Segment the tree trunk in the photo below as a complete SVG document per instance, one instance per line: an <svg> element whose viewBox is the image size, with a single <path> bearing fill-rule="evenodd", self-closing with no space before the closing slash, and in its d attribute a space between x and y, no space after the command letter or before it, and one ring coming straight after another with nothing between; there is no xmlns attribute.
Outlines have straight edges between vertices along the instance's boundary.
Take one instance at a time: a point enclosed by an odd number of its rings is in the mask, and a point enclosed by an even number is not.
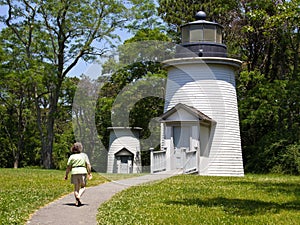
<svg viewBox="0 0 300 225"><path fill-rule="evenodd" d="M52 152L53 152L54 133L54 125L55 119L53 111L51 111L48 116L47 130L47 134L45 139L44 140L43 148L42 160L42 164L44 168L49 169L53 168ZM56 109L56 106L55 107Z"/></svg>
<svg viewBox="0 0 300 225"><path fill-rule="evenodd" d="M19 157L16 157L14 163L14 169L17 169L19 164Z"/></svg>
<svg viewBox="0 0 300 225"><path fill-rule="evenodd" d="M57 85L56 83L53 88L50 95L49 108L49 112L47 117L46 130L46 135L44 135L43 144L42 165L44 168L49 169L53 168L52 151L53 153L54 132L54 127L56 118L58 102L59 98L59 94L61 90L63 79L58 79Z"/></svg>
<svg viewBox="0 0 300 225"><path fill-rule="evenodd" d="M42 164L43 168L47 169L51 169L53 167L52 160L52 150L53 144L52 146L51 140L48 140L48 144L44 146L42 157Z"/></svg>
<svg viewBox="0 0 300 225"><path fill-rule="evenodd" d="M58 96L58 95L51 93L50 94L49 111L47 115L47 122L43 121L42 114L39 101L39 98L37 94L37 91L35 89L35 102L37 114L37 123L40 135L41 145L42 143L41 156L41 166L46 169L49 169L53 167L52 158L52 153L54 137L54 131L55 115L57 107L58 98L52 96ZM53 92L60 92L57 89Z"/></svg>
<svg viewBox="0 0 300 225"><path fill-rule="evenodd" d="M17 169L19 165L20 154L21 154L23 147L24 139L24 135L23 135L25 131L25 130L24 128L23 133L19 132L19 139L17 145L17 149L14 155L14 168Z"/></svg>

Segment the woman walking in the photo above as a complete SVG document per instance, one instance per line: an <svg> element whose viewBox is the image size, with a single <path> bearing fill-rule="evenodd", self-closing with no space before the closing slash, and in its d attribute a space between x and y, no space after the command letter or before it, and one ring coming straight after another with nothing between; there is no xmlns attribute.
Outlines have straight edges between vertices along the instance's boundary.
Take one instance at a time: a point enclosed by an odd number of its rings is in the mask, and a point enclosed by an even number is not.
<svg viewBox="0 0 300 225"><path fill-rule="evenodd" d="M76 200L75 205L77 206L81 206L82 204L80 200L81 197L85 190L86 183L87 177L88 175L88 180L92 178L90 161L89 160L88 155L82 152L83 148L82 144L79 142L77 142L72 146L71 150L72 154L69 158L67 163L67 167L66 171L65 180L67 180L69 172L71 171L71 183L74 184L74 195Z"/></svg>

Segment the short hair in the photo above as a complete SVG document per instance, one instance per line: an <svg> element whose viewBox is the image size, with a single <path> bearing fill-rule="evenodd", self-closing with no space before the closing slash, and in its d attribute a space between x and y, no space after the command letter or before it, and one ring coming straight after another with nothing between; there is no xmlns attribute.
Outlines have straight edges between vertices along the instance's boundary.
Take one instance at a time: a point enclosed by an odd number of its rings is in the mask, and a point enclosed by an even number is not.
<svg viewBox="0 0 300 225"><path fill-rule="evenodd" d="M79 142L75 142L77 143L74 143L71 149L71 152L74 153L81 153L83 149L83 147L81 143Z"/></svg>

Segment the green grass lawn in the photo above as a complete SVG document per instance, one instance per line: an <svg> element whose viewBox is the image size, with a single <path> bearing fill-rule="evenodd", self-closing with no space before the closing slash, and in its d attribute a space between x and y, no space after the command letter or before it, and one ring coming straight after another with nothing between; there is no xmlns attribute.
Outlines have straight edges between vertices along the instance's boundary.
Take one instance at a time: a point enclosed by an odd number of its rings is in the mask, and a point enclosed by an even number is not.
<svg viewBox="0 0 300 225"><path fill-rule="evenodd" d="M70 175L69 180L65 181L64 179L65 171L53 170L31 169L0 169L0 225L20 224L24 224L29 217L35 210L60 197L73 191L73 185L70 184ZM93 179L88 182L88 186L96 185L105 182L105 179L101 176L93 172Z"/></svg>
<svg viewBox="0 0 300 225"><path fill-rule="evenodd" d="M97 217L99 224L172 224L198 224L291 224L300 224L300 177L292 176L268 175L248 175L243 178L213 177L204 177L189 175L182 175L148 185L144 185L130 188L116 195L109 201L100 207ZM60 197L73 191L73 187L69 181L63 180L65 171L34 169L0 169L0 225L23 224L35 210ZM93 173L93 179L89 181L88 186L96 185L109 180L123 179L132 176L109 174L111 175Z"/></svg>
<svg viewBox="0 0 300 225"><path fill-rule="evenodd" d="M188 175L181 175L157 183L130 188L116 195L112 199L101 206L97 216L98 220L98 224L170 224L174 225L225 224L277 224L300 224L300 177L294 176L268 175L247 175L243 178L225 177L207 177Z"/></svg>

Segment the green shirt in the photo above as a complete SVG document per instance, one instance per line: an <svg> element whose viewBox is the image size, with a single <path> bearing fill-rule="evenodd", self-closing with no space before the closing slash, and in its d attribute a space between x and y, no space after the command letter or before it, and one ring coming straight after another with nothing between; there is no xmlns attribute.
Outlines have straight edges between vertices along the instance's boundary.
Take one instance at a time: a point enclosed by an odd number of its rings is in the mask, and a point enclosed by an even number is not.
<svg viewBox="0 0 300 225"><path fill-rule="evenodd" d="M86 164L90 164L88 157L85 153L79 153L75 154L72 154L69 158L67 164L67 165L72 167L71 174L87 174Z"/></svg>

